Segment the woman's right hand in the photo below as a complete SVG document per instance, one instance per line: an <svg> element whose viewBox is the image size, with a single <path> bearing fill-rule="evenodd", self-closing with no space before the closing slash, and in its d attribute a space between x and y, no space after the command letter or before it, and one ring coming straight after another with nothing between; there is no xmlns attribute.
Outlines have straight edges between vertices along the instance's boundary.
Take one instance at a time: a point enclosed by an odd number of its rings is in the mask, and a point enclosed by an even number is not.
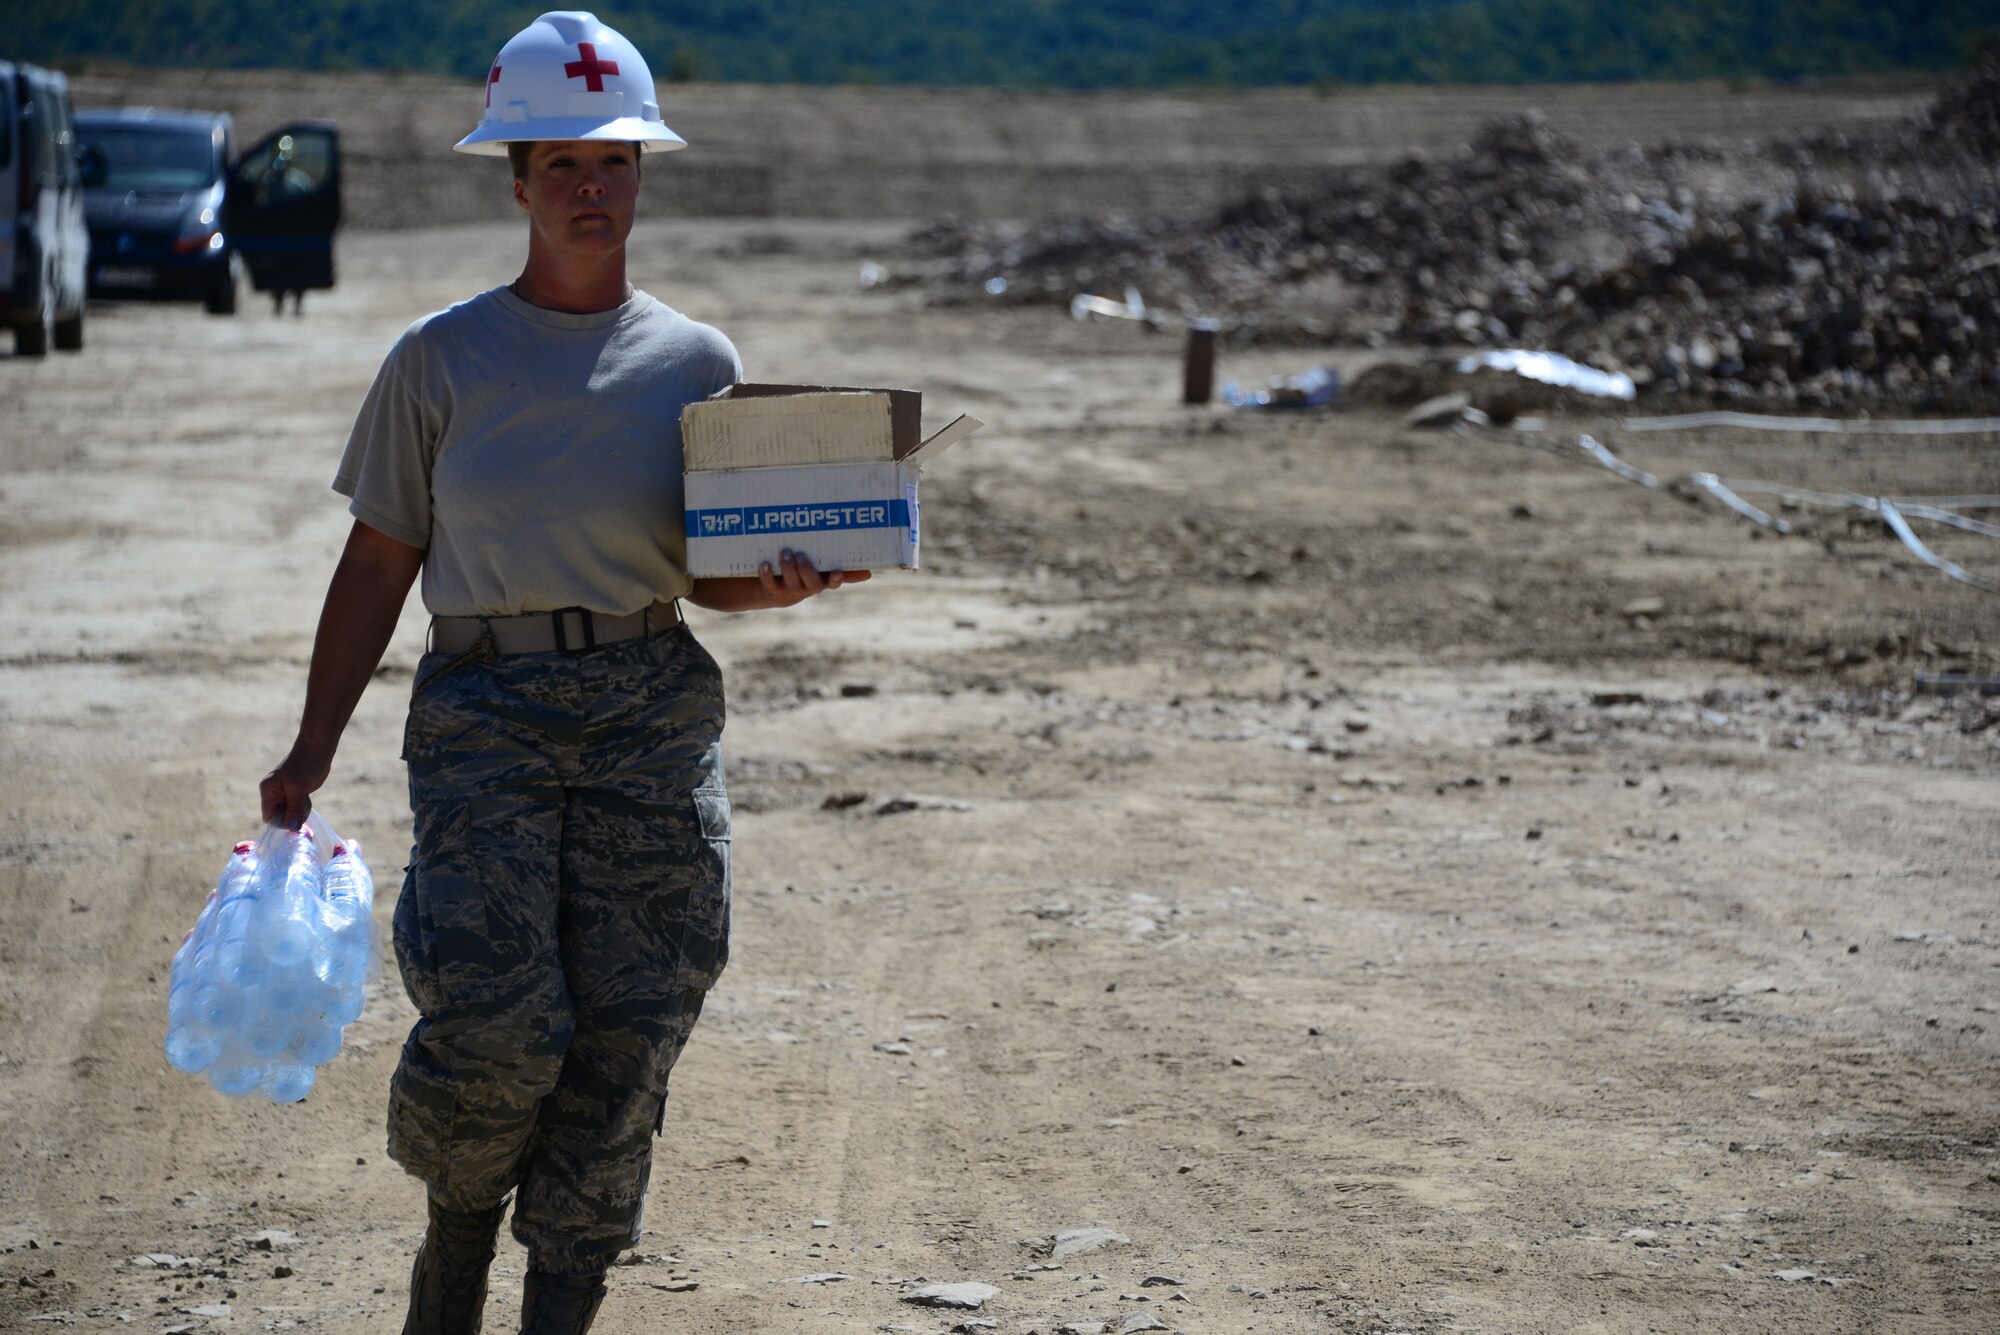
<svg viewBox="0 0 2000 1335"><path fill-rule="evenodd" d="M259 787L263 820L268 824L281 824L292 831L301 828L312 810L311 794L324 784L330 771L332 755L299 740L282 762L261 780Z"/></svg>

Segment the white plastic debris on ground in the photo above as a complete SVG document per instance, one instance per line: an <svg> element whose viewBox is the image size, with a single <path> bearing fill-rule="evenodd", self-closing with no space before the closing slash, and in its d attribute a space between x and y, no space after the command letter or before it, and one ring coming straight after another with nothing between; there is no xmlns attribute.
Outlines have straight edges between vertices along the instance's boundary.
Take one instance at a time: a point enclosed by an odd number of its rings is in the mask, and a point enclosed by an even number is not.
<svg viewBox="0 0 2000 1335"><path fill-rule="evenodd" d="M1469 373L1483 367L1512 372L1526 378L1596 396L1630 400L1636 398L1636 386L1630 376L1620 372L1605 372L1584 365L1564 356L1544 351L1509 349L1485 351L1462 359L1457 365L1458 372Z"/></svg>

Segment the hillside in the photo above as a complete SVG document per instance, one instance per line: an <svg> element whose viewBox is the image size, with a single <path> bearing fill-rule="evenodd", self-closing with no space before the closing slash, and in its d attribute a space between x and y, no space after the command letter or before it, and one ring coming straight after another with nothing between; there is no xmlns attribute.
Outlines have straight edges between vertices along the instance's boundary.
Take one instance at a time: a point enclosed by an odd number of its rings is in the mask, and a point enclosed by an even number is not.
<svg viewBox="0 0 2000 1335"><path fill-rule="evenodd" d="M1777 0L1753 7L1714 0L1665 0L1637 7L1620 0L1249 0L1221 7L1177 0L1140 5L1054 0L998 5L957 5L938 0L852 0L836 7L813 0L625 0L603 12L646 52L656 77L678 81L1067 88L1251 87L1397 83L1550 83L1584 81L1798 78L1961 68L1979 42L2000 35L2000 0L1928 0L1922 4L1883 4L1876 0ZM534 4L479 6L460 0L359 0L337 6L305 7L273 0L220 0L202 5L19 5L6 23L8 55L59 64L399 71L475 77L504 40L541 10Z"/></svg>

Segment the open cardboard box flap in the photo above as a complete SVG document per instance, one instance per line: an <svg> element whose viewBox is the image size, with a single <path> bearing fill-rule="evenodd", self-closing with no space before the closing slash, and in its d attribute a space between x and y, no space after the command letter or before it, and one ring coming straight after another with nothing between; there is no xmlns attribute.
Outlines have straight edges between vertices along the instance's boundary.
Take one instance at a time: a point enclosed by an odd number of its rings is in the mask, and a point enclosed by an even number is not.
<svg viewBox="0 0 2000 1335"><path fill-rule="evenodd" d="M984 424L963 414L927 439L921 436L921 393L916 391L850 387L739 383L683 410L683 454L688 471L891 460L920 468Z"/></svg>

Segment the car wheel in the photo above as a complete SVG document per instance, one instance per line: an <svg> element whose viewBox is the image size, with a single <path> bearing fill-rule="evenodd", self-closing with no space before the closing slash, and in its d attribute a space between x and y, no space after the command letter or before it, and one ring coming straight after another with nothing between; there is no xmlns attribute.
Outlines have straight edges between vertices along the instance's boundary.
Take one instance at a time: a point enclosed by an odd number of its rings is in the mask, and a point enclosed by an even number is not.
<svg viewBox="0 0 2000 1335"><path fill-rule="evenodd" d="M15 329L15 355L20 356L37 357L45 355L49 351L55 326L53 295L47 295L44 299L35 319L29 324L17 325Z"/></svg>
<svg viewBox="0 0 2000 1335"><path fill-rule="evenodd" d="M81 351L84 345L85 323L85 306L81 302L70 316L58 319L54 326L54 345L59 351Z"/></svg>
<svg viewBox="0 0 2000 1335"><path fill-rule="evenodd" d="M210 277L204 297L204 305L207 312L216 315L235 315L238 309L238 272L241 262L233 252L224 264Z"/></svg>

